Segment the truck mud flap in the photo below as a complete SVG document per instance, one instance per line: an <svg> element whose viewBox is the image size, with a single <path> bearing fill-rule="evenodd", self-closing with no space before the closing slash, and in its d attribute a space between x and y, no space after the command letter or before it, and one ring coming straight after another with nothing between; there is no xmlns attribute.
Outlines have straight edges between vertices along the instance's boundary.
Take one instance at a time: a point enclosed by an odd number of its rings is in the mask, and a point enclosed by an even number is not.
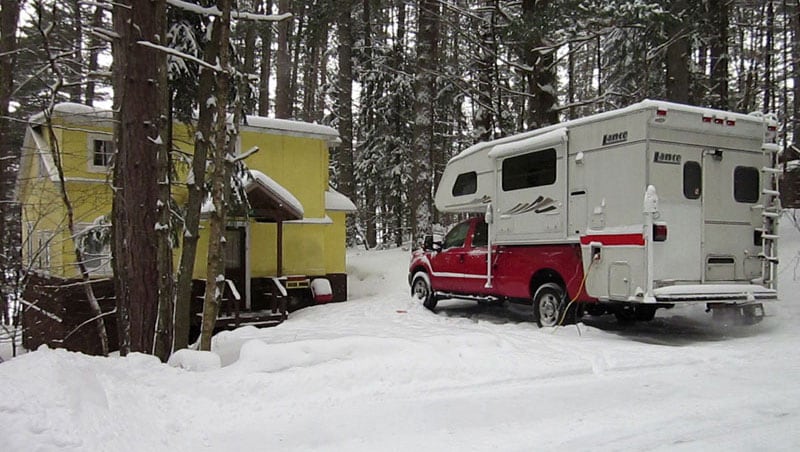
<svg viewBox="0 0 800 452"><path fill-rule="evenodd" d="M730 303L707 303L707 311L711 311L713 320L724 326L752 325L761 322L764 316L764 309L762 303L746 303L742 304Z"/></svg>

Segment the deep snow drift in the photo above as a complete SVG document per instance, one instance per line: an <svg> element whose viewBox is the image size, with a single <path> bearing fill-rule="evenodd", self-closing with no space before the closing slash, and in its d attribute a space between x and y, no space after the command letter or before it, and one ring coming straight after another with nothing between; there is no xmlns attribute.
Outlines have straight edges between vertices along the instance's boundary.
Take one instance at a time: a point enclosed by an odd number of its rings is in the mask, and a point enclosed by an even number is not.
<svg viewBox="0 0 800 452"><path fill-rule="evenodd" d="M295 311L284 325L269 329L243 328L214 337L214 354L179 354L171 367L139 353L125 358L98 358L57 350L38 350L0 364L0 450L148 451L319 450L375 451L380 450L616 450L680 449L685 450L797 450L800 446L800 340L797 269L800 234L787 223L782 229L781 302L766 307L768 316L759 326L718 329L699 305L658 312L655 321L621 329L611 317L587 318L582 325L539 330L522 311L443 300L439 314L432 314L410 297L406 277L409 253L399 250L375 252L354 251L349 254L350 302Z"/></svg>

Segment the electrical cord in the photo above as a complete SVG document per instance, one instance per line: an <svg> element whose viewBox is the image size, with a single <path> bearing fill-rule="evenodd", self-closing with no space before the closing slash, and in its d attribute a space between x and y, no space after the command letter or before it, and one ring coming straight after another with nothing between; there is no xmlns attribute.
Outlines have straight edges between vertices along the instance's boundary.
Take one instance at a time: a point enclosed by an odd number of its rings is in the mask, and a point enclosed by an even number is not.
<svg viewBox="0 0 800 452"><path fill-rule="evenodd" d="M567 304L561 315L559 322L557 322L556 327L562 326L570 307L578 298L584 287L590 273L595 263L599 261L599 253L598 255L593 256L585 274L575 295Z"/></svg>

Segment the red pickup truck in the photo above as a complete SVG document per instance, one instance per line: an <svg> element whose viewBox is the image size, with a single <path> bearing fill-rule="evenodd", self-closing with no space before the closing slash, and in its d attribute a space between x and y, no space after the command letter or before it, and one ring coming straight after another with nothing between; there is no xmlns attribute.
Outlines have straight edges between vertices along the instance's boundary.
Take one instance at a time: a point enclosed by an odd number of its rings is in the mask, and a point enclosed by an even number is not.
<svg viewBox="0 0 800 452"><path fill-rule="evenodd" d="M585 309L599 314L598 308L605 311L594 299L586 294L582 286L584 274L580 244L526 245L493 245L491 255L492 263L490 271L487 261L489 254L487 243L488 227L482 217L475 217L461 223L452 228L441 242L433 242L432 238L427 238L424 247L413 252L409 272L409 280L412 294L422 300L425 307L434 311L439 299L452 298L480 301L506 301L533 305L534 316L539 326L550 326L574 322L576 317ZM651 320L655 312L654 307L651 312L639 312L634 315L641 320Z"/></svg>

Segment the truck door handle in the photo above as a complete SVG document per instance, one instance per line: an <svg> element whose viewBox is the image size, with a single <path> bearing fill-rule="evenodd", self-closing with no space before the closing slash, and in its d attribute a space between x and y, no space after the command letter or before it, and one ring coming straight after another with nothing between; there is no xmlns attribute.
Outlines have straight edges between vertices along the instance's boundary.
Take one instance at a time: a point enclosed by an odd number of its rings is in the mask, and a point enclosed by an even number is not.
<svg viewBox="0 0 800 452"><path fill-rule="evenodd" d="M463 264L465 259L463 254L459 254L459 262Z"/></svg>

